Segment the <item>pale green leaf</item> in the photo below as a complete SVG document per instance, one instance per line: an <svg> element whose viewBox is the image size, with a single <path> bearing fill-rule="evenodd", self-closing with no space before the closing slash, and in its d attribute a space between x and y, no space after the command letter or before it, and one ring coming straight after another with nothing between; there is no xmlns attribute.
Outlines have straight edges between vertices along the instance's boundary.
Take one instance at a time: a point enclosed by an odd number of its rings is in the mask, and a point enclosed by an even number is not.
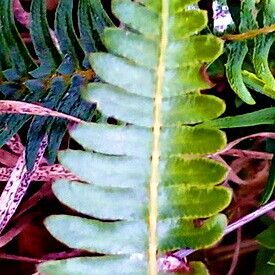
<svg viewBox="0 0 275 275"><path fill-rule="evenodd" d="M112 2L113 4L112 9L115 15L123 22L130 27L138 31L143 34L147 35L151 37L158 36L160 35L160 26L161 22L158 14L148 9L144 6L142 6L137 3L127 0L126 1L122 0L117 0ZM150 24L147 23L150 22Z"/></svg>
<svg viewBox="0 0 275 275"><path fill-rule="evenodd" d="M147 275L147 268L145 260L141 260L137 257L117 256L106 256L104 257L82 257L64 260L52 261L45 262L44 264L38 266L38 271L43 274L52 275L70 275L74 274L81 275L86 275L90 274L97 275L110 275L110 270L113 275ZM201 273L203 275L206 273Z"/></svg>
<svg viewBox="0 0 275 275"><path fill-rule="evenodd" d="M108 254L125 254L142 253L147 250L148 244L148 239L146 238L148 231L146 223L142 221L125 221L105 222L89 219L66 215L54 215L48 217L44 222L46 227L56 239L72 248L81 249L93 252Z"/></svg>
<svg viewBox="0 0 275 275"><path fill-rule="evenodd" d="M124 219L128 220L141 219L148 215L146 205L149 203L146 195L146 190L143 188L125 188L105 187L89 184L84 184L77 182L69 182L64 180L60 180L53 185L53 192L60 201L69 207L78 211L86 215L104 220L109 220Z"/></svg>
<svg viewBox="0 0 275 275"><path fill-rule="evenodd" d="M88 101L97 103L99 110L107 116L112 116L119 120L141 126L152 127L153 125L153 99L128 93L124 90L107 84L90 83L83 93L83 98ZM169 98L163 100L163 126L179 125L186 124L194 124L218 117L224 112L225 108L224 102L216 97L209 95L201 95L197 94L189 94L185 96Z"/></svg>

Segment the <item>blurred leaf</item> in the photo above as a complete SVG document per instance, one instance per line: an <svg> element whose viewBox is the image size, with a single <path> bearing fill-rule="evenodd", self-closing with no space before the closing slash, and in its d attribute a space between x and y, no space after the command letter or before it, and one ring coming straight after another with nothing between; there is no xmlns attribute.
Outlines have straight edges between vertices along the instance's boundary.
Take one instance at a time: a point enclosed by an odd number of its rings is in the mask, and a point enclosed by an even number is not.
<svg viewBox="0 0 275 275"><path fill-rule="evenodd" d="M260 242L261 245L269 249L275 249L275 223L274 223L265 230L258 235L257 235L256 239Z"/></svg>
<svg viewBox="0 0 275 275"><path fill-rule="evenodd" d="M268 262L272 256L274 252L273 250L269 250L265 248L261 248L258 253L257 255L256 262L256 267L255 274L258 275L274 275L275 271L275 266L268 264Z"/></svg>

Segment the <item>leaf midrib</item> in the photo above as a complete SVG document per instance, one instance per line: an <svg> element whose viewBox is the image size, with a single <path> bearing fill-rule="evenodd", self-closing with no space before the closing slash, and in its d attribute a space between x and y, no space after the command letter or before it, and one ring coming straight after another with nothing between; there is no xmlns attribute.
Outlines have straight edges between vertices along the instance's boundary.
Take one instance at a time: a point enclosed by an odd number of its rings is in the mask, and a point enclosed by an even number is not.
<svg viewBox="0 0 275 275"><path fill-rule="evenodd" d="M165 71L165 62L166 50L168 42L168 30L169 8L169 0L162 0L161 9L161 39L159 55L158 67L156 73L156 86L154 104L154 115L153 138L153 145L151 167L151 175L149 185L149 275L157 275L157 230L158 208L158 195L159 175L160 153L160 146L161 118L162 93L163 87L163 83Z"/></svg>

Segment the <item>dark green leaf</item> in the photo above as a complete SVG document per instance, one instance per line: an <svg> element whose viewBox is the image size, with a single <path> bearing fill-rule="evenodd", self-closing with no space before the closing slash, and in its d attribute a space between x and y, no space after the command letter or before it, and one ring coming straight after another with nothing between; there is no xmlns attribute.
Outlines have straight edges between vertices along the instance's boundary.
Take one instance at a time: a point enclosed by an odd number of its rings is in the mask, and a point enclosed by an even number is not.
<svg viewBox="0 0 275 275"><path fill-rule="evenodd" d="M49 123L53 119L46 117L35 117L32 122L29 128L27 137L26 148L26 161L27 169L30 171L33 167L40 144L44 137L47 133L49 128ZM63 79L64 78L54 78L51 84L51 88L47 96L45 97L44 102L42 102L43 106L52 109L56 107L63 96L65 92L67 87Z"/></svg>
<svg viewBox="0 0 275 275"><path fill-rule="evenodd" d="M32 76L37 78L49 75L49 74L54 72L61 63L61 57L52 40L52 38L49 30L49 26L47 20L46 13L45 0L38 0L32 1L31 10L31 14L30 31L35 50L41 64L40 67L30 73Z"/></svg>
<svg viewBox="0 0 275 275"><path fill-rule="evenodd" d="M55 32L59 42L60 49L63 55L63 63L59 66L58 71L63 74L71 74L75 70L81 68L81 63L84 58L84 53L74 29L73 18L73 7L74 1L60 0L58 7L56 11L55 28Z"/></svg>
<svg viewBox="0 0 275 275"><path fill-rule="evenodd" d="M16 80L23 76L26 76L29 71L35 68L35 65L33 61L16 28L12 11L12 6L13 0L5 0L1 2L0 17L0 25L2 36L4 39L4 45L7 45L4 49L8 50L11 62L11 67L6 69L3 73L8 80Z"/></svg>
<svg viewBox="0 0 275 275"><path fill-rule="evenodd" d="M85 50L86 56L84 62L84 67L89 67L90 65L87 58L89 53L95 52L99 50L103 50L104 48L100 35L101 35L105 27L112 26L113 24L111 20L108 16L104 9L100 0L81 0L79 3L78 18L78 22L80 34L81 41Z"/></svg>
<svg viewBox="0 0 275 275"><path fill-rule="evenodd" d="M261 244L263 246L270 249L275 249L275 223L274 223L265 230L257 236L257 239Z"/></svg>

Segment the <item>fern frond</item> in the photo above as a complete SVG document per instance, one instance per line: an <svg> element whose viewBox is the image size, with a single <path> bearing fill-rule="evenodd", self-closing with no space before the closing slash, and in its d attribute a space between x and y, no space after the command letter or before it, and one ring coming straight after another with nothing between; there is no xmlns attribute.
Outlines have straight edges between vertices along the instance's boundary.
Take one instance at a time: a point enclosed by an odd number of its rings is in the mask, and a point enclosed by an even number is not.
<svg viewBox="0 0 275 275"><path fill-rule="evenodd" d="M94 76L87 61L87 56L95 50L104 49L99 37L103 27L113 25L103 8L100 1L80 0L77 14L79 19L80 39L76 35L73 22L73 1L61 0L57 9L55 21L55 31L50 30L47 22L45 0L32 1L29 26L31 39L38 61L34 61L29 50L21 39L16 27L12 10L12 0L4 0L0 10L0 24L1 28L0 37L0 90L5 99L41 104L45 107L78 117L84 120L89 120L94 116L95 105L85 103L80 97L80 91L87 82L92 80ZM35 160L39 145L46 133L50 139L47 150L47 156L50 163L54 162L62 139L67 129L68 122L62 119L44 118L39 117L33 118L27 115L0 115L0 122L1 127L0 136L0 146L4 145L26 122L30 121L30 125L26 145L26 157L28 170L31 170Z"/></svg>
<svg viewBox="0 0 275 275"><path fill-rule="evenodd" d="M274 43L275 35L274 33L260 34L255 36L255 38L242 41L235 41L227 43L228 55L228 60L226 66L226 74L231 87L244 102L248 104L256 104L248 88L251 88L274 99L275 97L275 80L269 65L268 59L271 48ZM258 29L260 25L266 27L275 25L274 15L275 9L275 0L263 0L258 6L256 0L245 0L241 2L240 13L240 21L239 30L241 34L249 31ZM244 68L244 63L246 59L251 63L252 71Z"/></svg>
<svg viewBox="0 0 275 275"><path fill-rule="evenodd" d="M224 102L213 96L201 94L199 90L211 87L202 74L203 64L211 62L222 53L222 41L210 35L195 35L207 25L206 13L200 10L190 10L189 5L198 1L161 0L151 0L135 2L128 0L114 0L113 5L113 13L128 27L124 29L112 28L105 29L103 40L110 53L95 53L90 56L91 65L102 82L89 84L82 96L91 103L96 102L99 109L105 116L112 116L122 122L122 126L89 123L78 126L72 133L72 137L87 150L66 150L59 155L60 162L77 175L83 182L60 181L55 183L53 190L58 199L68 206L90 217L86 218L67 215L50 216L45 222L47 228L54 237L70 247L109 255L102 257L89 257L47 262L38 266L39 273L48 274L148 274L152 275L163 274L158 269L157 258L161 253L185 247L198 248L209 247L222 238L227 222L225 215L219 213L229 205L231 198L230 189L218 185L224 180L227 174L227 168L217 161L208 159L207 155L221 150L226 144L225 134L220 130L200 125L200 123L216 118L224 112ZM195 219L204 219L201 226L196 226Z"/></svg>

